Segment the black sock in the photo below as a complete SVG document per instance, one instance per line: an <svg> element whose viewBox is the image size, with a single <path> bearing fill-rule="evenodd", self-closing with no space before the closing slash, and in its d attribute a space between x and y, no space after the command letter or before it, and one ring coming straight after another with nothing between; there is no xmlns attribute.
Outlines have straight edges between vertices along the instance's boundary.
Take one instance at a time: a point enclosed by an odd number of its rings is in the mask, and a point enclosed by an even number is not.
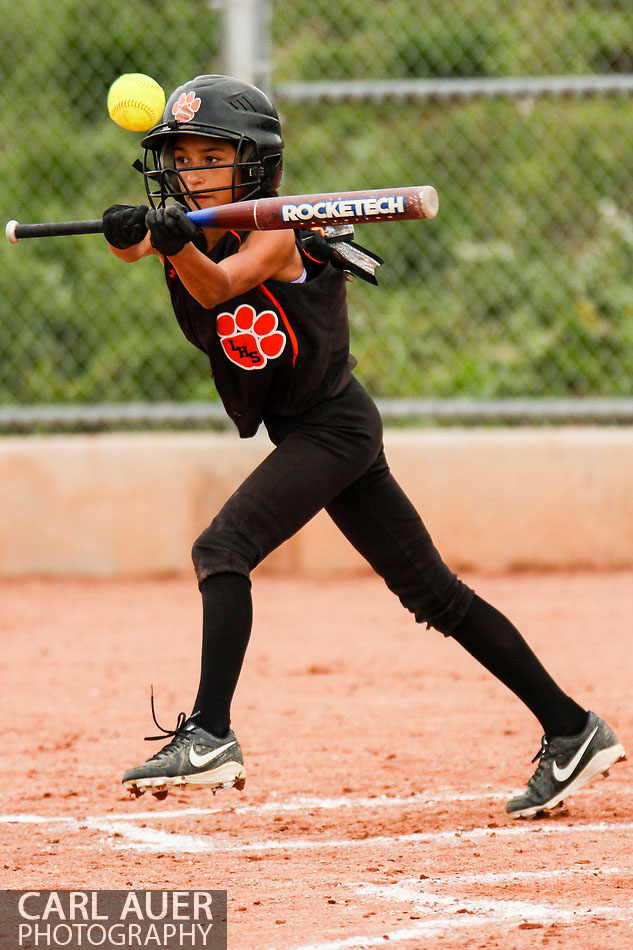
<svg viewBox="0 0 633 950"><path fill-rule="evenodd" d="M452 635L469 653L522 700L541 723L545 736L567 736L576 735L584 729L588 713L561 690L545 669L518 631L508 619L494 607L475 595L471 608Z"/></svg>
<svg viewBox="0 0 633 950"><path fill-rule="evenodd" d="M234 573L214 574L205 579L200 586L203 606L203 623L201 673L198 693L192 711L197 712L196 721L203 728L219 737L225 736L230 727L230 707L250 637L252 622L251 584L248 577Z"/></svg>

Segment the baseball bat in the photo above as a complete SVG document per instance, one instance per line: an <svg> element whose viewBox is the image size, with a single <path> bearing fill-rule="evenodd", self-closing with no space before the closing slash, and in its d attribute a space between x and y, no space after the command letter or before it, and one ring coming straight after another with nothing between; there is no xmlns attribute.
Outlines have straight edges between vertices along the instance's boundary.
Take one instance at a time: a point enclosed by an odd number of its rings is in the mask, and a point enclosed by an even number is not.
<svg viewBox="0 0 633 950"><path fill-rule="evenodd" d="M326 193L255 199L186 212L199 227L245 230L262 230L295 229L303 227L386 222L398 220L429 219L437 215L439 204L436 189L429 185L385 189L373 189L362 191ZM16 244L22 238L103 233L102 219L80 221L21 224L14 220L6 224L6 236L9 243Z"/></svg>

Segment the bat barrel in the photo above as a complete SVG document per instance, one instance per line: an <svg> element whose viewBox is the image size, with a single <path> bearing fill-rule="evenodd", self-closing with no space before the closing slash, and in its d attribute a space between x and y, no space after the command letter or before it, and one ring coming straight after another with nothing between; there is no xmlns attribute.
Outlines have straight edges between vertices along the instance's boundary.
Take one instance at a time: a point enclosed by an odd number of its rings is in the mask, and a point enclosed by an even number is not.
<svg viewBox="0 0 633 950"><path fill-rule="evenodd" d="M380 223L393 221L432 218L436 216L439 206L437 192L431 185L387 189L378 189L354 192L289 197L275 200L279 203L278 209L271 206L269 219L273 225L276 220L279 227L294 227L343 224ZM270 199L262 199L259 203L262 207L262 213L258 206L256 217L258 225L262 227L267 219L263 213L263 207Z"/></svg>
<svg viewBox="0 0 633 950"><path fill-rule="evenodd" d="M188 212L189 217L201 227L223 227L248 230L296 229L341 224L381 223L390 221L434 218L438 212L439 202L435 188L430 185L386 189L291 196L257 199Z"/></svg>
<svg viewBox="0 0 633 950"><path fill-rule="evenodd" d="M5 229L7 240L14 245L24 238L77 235L103 233L103 223L101 218L92 220L61 222L26 224L19 224L15 219L8 222Z"/></svg>

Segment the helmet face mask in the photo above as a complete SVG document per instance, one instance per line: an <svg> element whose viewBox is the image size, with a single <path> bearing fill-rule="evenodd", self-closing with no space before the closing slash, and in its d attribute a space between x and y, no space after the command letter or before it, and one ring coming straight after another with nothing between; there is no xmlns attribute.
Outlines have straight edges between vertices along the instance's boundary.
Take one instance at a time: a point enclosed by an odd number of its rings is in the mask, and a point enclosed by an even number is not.
<svg viewBox="0 0 633 950"><path fill-rule="evenodd" d="M232 167L231 201L243 200L275 192L281 180L283 164L283 143L278 115L270 100L257 88L232 77L209 75L197 77L177 88L168 99L161 123L150 130L141 143L144 147L143 170L147 195L152 207L164 206L169 199L185 202L185 196L198 206L196 195L221 190L206 187L197 192L187 187L182 175L175 167L174 147L178 134L190 134L225 140L236 146Z"/></svg>
<svg viewBox="0 0 633 950"><path fill-rule="evenodd" d="M223 185L216 188L207 186L196 190L188 186L183 175L176 166L174 155L177 136L170 135L159 152L146 148L143 165L147 195L154 207L164 206L169 198L183 202L187 197L198 207L197 195L230 190L230 201L245 200L256 196L261 191L261 184L265 177L262 161L257 157L257 146L239 139L236 147L234 160L230 163L215 163L213 167L217 170L225 168L232 168L231 182L230 186ZM188 166L188 172L204 169L209 166ZM250 158L242 158L245 152ZM255 152L255 158L250 157Z"/></svg>

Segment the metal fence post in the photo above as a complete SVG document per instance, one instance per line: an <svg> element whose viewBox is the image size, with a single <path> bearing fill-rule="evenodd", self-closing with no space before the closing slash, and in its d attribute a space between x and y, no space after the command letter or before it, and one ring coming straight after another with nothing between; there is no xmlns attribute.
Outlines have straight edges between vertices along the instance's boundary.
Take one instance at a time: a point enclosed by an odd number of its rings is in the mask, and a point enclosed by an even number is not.
<svg viewBox="0 0 633 950"><path fill-rule="evenodd" d="M270 38L272 15L271 0L224 0L223 7L224 39L222 60L224 72L253 84L270 93L271 77L271 43Z"/></svg>

